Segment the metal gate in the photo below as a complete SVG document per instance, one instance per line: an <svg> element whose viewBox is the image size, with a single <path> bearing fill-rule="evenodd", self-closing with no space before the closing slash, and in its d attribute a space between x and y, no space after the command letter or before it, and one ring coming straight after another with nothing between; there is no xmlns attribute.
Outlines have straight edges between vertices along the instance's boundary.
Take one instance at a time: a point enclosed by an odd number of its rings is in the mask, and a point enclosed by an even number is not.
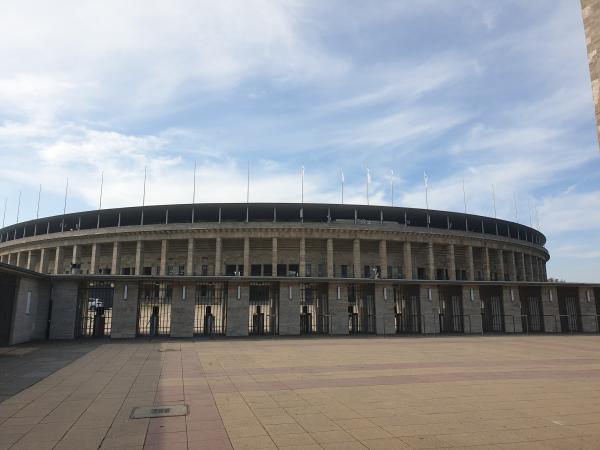
<svg viewBox="0 0 600 450"><path fill-rule="evenodd" d="M75 333L75 337L97 337L110 336L111 332L113 302L114 296L114 283L110 281L91 281L82 283L79 287L76 328Z"/></svg>
<svg viewBox="0 0 600 450"><path fill-rule="evenodd" d="M483 332L492 332L499 333L504 332L505 328L504 319L504 314L502 296L502 287L498 286L483 286L480 288L481 302L481 308Z"/></svg>
<svg viewBox="0 0 600 450"><path fill-rule="evenodd" d="M541 292L539 288L531 287L522 287L519 292L521 301L521 309L522 329L524 333L529 332L544 332L543 309L541 299Z"/></svg>
<svg viewBox="0 0 600 450"><path fill-rule="evenodd" d="M374 285L370 284L356 284L348 286L348 324L350 334L374 334L376 331L376 317L374 293Z"/></svg>
<svg viewBox="0 0 600 450"><path fill-rule="evenodd" d="M330 320L328 302L328 284L318 283L307 284L301 284L300 291L301 295L300 300L300 334L330 334Z"/></svg>
<svg viewBox="0 0 600 450"><path fill-rule="evenodd" d="M171 322L171 309L173 286L171 282L144 282L139 285L137 332L137 336L148 336L152 337L159 336L167 336L170 334Z"/></svg>
<svg viewBox="0 0 600 450"><path fill-rule="evenodd" d="M464 333L464 320L462 298L462 287L458 286L440 286L439 290L440 296L440 301L439 324L441 333Z"/></svg>
<svg viewBox="0 0 600 450"><path fill-rule="evenodd" d="M579 332L582 330L581 323L581 314L577 288L557 288L560 323L562 332Z"/></svg>
<svg viewBox="0 0 600 450"><path fill-rule="evenodd" d="M419 293L419 285L408 285L404 286L394 286L394 301L396 334L417 334L421 332L421 317Z"/></svg>
<svg viewBox="0 0 600 450"><path fill-rule="evenodd" d="M8 345L10 340L10 335L12 328L13 311L15 299L17 278L13 276L4 274L0 274L0 345Z"/></svg>
<svg viewBox="0 0 600 450"><path fill-rule="evenodd" d="M278 317L279 295L279 283L259 282L250 284L249 289L249 335L274 335L278 333Z"/></svg>
<svg viewBox="0 0 600 450"><path fill-rule="evenodd" d="M227 283L217 282L212 283L200 283L196 285L195 304L195 311L194 334L207 336L218 335L224 335L226 328L226 312L227 290Z"/></svg>

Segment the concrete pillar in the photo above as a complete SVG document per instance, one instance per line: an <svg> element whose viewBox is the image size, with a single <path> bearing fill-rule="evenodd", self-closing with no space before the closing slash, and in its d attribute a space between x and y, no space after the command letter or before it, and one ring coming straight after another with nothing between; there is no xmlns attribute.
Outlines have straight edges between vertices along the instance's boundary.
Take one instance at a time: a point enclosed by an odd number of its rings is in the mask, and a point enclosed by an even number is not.
<svg viewBox="0 0 600 450"><path fill-rule="evenodd" d="M329 283L329 302L330 324L330 333L333 335L345 335L349 334L348 313L348 303L347 286L342 284ZM339 287L339 299L338 296L338 285Z"/></svg>
<svg viewBox="0 0 600 450"><path fill-rule="evenodd" d="M419 292L420 307L422 316L421 319L421 333L426 334L430 334L439 333L439 315L440 311L439 294L439 290L437 286L429 284L420 285Z"/></svg>
<svg viewBox="0 0 600 450"><path fill-rule="evenodd" d="M381 278L388 279L388 267L387 244L387 240L380 240L379 245L379 262L381 273L380 272Z"/></svg>
<svg viewBox="0 0 600 450"><path fill-rule="evenodd" d="M90 274L95 274L97 270L98 256L99 252L98 251L98 244L93 242L92 247L91 253L90 268Z"/></svg>
<svg viewBox="0 0 600 450"><path fill-rule="evenodd" d="M502 288L503 292L503 305L504 313L505 333L522 333L522 326L519 291L518 287L514 286L505 286Z"/></svg>
<svg viewBox="0 0 600 450"><path fill-rule="evenodd" d="M360 239L353 239L353 258L354 278L362 278L361 257Z"/></svg>
<svg viewBox="0 0 600 450"><path fill-rule="evenodd" d="M467 271L467 279L470 281L474 281L475 279L474 258L473 257L473 247L469 244L466 248Z"/></svg>
<svg viewBox="0 0 600 450"><path fill-rule="evenodd" d="M300 285L296 282L285 282L280 284L279 305L279 335L300 335ZM317 320L316 316L313 320Z"/></svg>
<svg viewBox="0 0 600 450"><path fill-rule="evenodd" d="M56 249L55 253L54 274L55 275L62 273L63 252L63 247L57 246Z"/></svg>
<svg viewBox="0 0 600 450"><path fill-rule="evenodd" d="M250 276L251 273L250 268L250 241L249 237L244 237L243 261L244 268L242 276Z"/></svg>
<svg viewBox="0 0 600 450"><path fill-rule="evenodd" d="M48 251L44 248L43 247L40 251L40 257L38 269L38 272L42 273L46 273L48 268Z"/></svg>
<svg viewBox="0 0 600 450"><path fill-rule="evenodd" d="M272 276L276 277L277 276L278 254L278 242L276 237L273 237L272 240L272 260L271 258L272 264Z"/></svg>
<svg viewBox="0 0 600 450"><path fill-rule="evenodd" d="M119 243L118 241L113 243L112 261L111 266L111 274L115 275L119 274L120 268L120 241Z"/></svg>
<svg viewBox="0 0 600 450"><path fill-rule="evenodd" d="M526 267L525 262L525 257L524 253L520 252L519 255L521 256L519 256L521 263L520 268L519 266L520 273L520 277L522 281L528 281L525 268Z"/></svg>
<svg viewBox="0 0 600 450"><path fill-rule="evenodd" d="M331 278L335 276L334 271L334 267L333 246L333 239L329 238L328 240L327 238L327 254L326 258L327 268L327 277Z"/></svg>
<svg viewBox="0 0 600 450"><path fill-rule="evenodd" d="M194 275L194 239L192 238L188 238L187 256L186 271L186 275L190 276Z"/></svg>
<svg viewBox="0 0 600 450"><path fill-rule="evenodd" d="M449 279L453 281L456 280L456 271L455 252L455 248L454 244L449 244L448 247L448 265Z"/></svg>
<svg viewBox="0 0 600 450"><path fill-rule="evenodd" d="M553 286L541 286L541 298L544 317L544 326L546 332L561 332L561 324L558 317L559 313L557 288Z"/></svg>
<svg viewBox="0 0 600 450"><path fill-rule="evenodd" d="M299 276L302 277L306 276L306 242L304 237L303 236L300 240L299 261Z"/></svg>
<svg viewBox="0 0 600 450"><path fill-rule="evenodd" d="M160 266L159 273L162 277L166 275L167 264L168 254L168 240L164 239L161 242L161 247Z"/></svg>
<svg viewBox="0 0 600 450"><path fill-rule="evenodd" d="M32 250L29 250L27 256L26 268L27 270L31 270L32 260Z"/></svg>
<svg viewBox="0 0 600 450"><path fill-rule="evenodd" d="M74 268L74 265L78 264L80 257L80 252L81 250L79 246L75 244L72 248L71 268L71 272L72 274L76 273L77 269Z"/></svg>
<svg viewBox="0 0 600 450"><path fill-rule="evenodd" d="M597 332L596 319L595 315L597 314L595 304L594 290L591 287L578 287L578 295L580 303L582 331L592 333Z"/></svg>
<svg viewBox="0 0 600 450"><path fill-rule="evenodd" d="M428 242L427 245L427 275L429 280L435 280L436 278L436 273L434 253L434 247L433 242Z"/></svg>
<svg viewBox="0 0 600 450"><path fill-rule="evenodd" d="M504 259L503 251L501 248L497 248L498 266L498 277L500 281L505 281Z"/></svg>
<svg viewBox="0 0 600 450"><path fill-rule="evenodd" d="M178 338L193 337L194 332L195 312L195 283L175 283L173 286L173 292L171 310L171 325L170 336Z"/></svg>
<svg viewBox="0 0 600 450"><path fill-rule="evenodd" d="M412 250L410 241L405 241L403 245L403 270L405 279L413 279L412 260Z"/></svg>
<svg viewBox="0 0 600 450"><path fill-rule="evenodd" d="M542 262L542 266L543 280L544 282L548 281L547 274L546 266L546 262L544 259ZM600 313L600 312L598 313L599 315Z"/></svg>
<svg viewBox="0 0 600 450"><path fill-rule="evenodd" d="M476 286L464 286L462 291L463 307L463 314L468 317L464 317L464 329L465 333L477 334L481 333L482 329L481 302L479 288Z"/></svg>
<svg viewBox="0 0 600 450"><path fill-rule="evenodd" d="M490 281L491 279L490 260L489 253L489 249L486 245L483 248L483 264L484 280L486 281Z"/></svg>
<svg viewBox="0 0 600 450"><path fill-rule="evenodd" d="M115 286L113 302L111 338L115 339L132 338L136 337L137 325L138 292L139 286L137 282L117 282Z"/></svg>
<svg viewBox="0 0 600 450"><path fill-rule="evenodd" d="M514 251L510 251L512 252L509 252L509 277L510 281L517 281L517 269L516 258L516 254Z"/></svg>
<svg viewBox="0 0 600 450"><path fill-rule="evenodd" d="M18 267L20 267L21 261L21 253L19 250L16 255L16 264L14 264Z"/></svg>
<svg viewBox="0 0 600 450"><path fill-rule="evenodd" d="M222 238L218 237L217 237L215 241L215 271L214 269L215 276L221 276L222 274Z"/></svg>
<svg viewBox="0 0 600 450"><path fill-rule="evenodd" d="M143 269L143 261L144 243L141 239L136 242L135 268L135 274L139 276L140 275L142 275Z"/></svg>
<svg viewBox="0 0 600 450"><path fill-rule="evenodd" d="M533 261L533 257L530 255L528 255L528 263L527 268L528 274L527 274L529 282L530 281L536 281L534 280Z"/></svg>
<svg viewBox="0 0 600 450"><path fill-rule="evenodd" d="M54 280L52 283L51 299L52 297L52 310L49 335L50 339L73 339L75 336L76 315L77 307L78 281L73 281Z"/></svg>
<svg viewBox="0 0 600 450"><path fill-rule="evenodd" d="M538 277L538 281L544 281L543 277L542 260L541 258L536 257L537 265Z"/></svg>
<svg viewBox="0 0 600 450"><path fill-rule="evenodd" d="M394 298L393 286L385 284L386 285L378 284L374 286L375 292L375 303L376 325L376 334L381 335L390 335L395 334Z"/></svg>
<svg viewBox="0 0 600 450"><path fill-rule="evenodd" d="M247 336L249 331L249 285L235 282L236 283L228 283L227 317L226 336Z"/></svg>

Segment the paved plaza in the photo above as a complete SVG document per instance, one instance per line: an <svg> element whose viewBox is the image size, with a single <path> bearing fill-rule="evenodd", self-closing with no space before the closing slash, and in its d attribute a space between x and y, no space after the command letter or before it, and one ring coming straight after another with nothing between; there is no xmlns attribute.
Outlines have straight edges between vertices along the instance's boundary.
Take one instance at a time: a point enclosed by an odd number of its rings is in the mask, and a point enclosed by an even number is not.
<svg viewBox="0 0 600 450"><path fill-rule="evenodd" d="M63 366L43 379L0 403L0 449L99 449L250 449L301 448L348 449L449 448L600 449L600 336L503 336L491 337L383 338L341 338L187 341L100 341L82 345L79 358L72 361L62 359ZM188 405L187 416L132 419L132 410L137 407L162 406L161 412L177 405ZM0 354L0 371L16 366L5 349ZM10 348L23 354L35 353L35 344ZM53 343L46 343L40 360L49 359ZM9 384L11 376L3 376L0 382ZM32 357L30 368L41 362ZM55 351L60 354L62 345L56 343Z"/></svg>

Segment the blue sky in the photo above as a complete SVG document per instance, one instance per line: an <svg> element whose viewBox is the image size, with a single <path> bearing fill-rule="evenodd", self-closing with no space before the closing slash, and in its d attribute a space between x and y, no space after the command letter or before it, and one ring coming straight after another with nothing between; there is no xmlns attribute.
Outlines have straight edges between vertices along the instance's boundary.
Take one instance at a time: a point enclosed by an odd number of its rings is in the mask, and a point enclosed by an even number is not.
<svg viewBox="0 0 600 450"><path fill-rule="evenodd" d="M16 220L18 194L22 191L20 221L35 217L38 187L43 184L40 216L62 213L65 179L71 179L67 211L94 209L98 204L100 173L104 171L104 208L141 204L144 166L148 166L147 204L191 202L194 161L198 163L198 201L245 201L246 163L251 164L251 201L300 201L300 166L305 165L305 202L340 202L340 169L345 170L345 202L365 203L366 166L372 172L371 204L390 204L390 170L394 170L396 204L424 208L423 171L428 172L430 208L463 211L462 179L464 178L469 212L493 216L492 183L495 188L498 217L515 220L515 197L519 222L529 224L529 205L534 210L532 223L548 236L549 275L573 281L600 281L600 162L580 5L577 0L494 1L490 0L336 1L154 1L106 2L4 1L0 7L0 28L5 36L0 45L0 191L8 200L6 224Z"/></svg>

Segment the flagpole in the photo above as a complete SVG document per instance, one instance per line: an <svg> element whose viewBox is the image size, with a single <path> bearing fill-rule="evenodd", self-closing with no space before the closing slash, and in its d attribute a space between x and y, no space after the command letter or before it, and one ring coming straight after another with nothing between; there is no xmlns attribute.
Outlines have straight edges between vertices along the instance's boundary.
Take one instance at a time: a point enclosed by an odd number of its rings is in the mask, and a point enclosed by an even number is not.
<svg viewBox="0 0 600 450"><path fill-rule="evenodd" d="M197 164L195 161L194 165L193 184L193 199L192 203L193 205L195 204L196 188L196 178Z"/></svg>
<svg viewBox="0 0 600 450"><path fill-rule="evenodd" d="M393 208L394 204L394 174L393 170L390 171L391 177L391 205Z"/></svg>
<svg viewBox="0 0 600 450"><path fill-rule="evenodd" d="M370 172L368 167L367 169L367 176L366 185L366 189L367 205L369 205L369 190L370 176Z"/></svg>
<svg viewBox="0 0 600 450"><path fill-rule="evenodd" d="M529 198L528 201L529 217L529 221L530 227L533 227L532 220L531 207L531 203Z"/></svg>
<svg viewBox="0 0 600 450"><path fill-rule="evenodd" d="M428 178L426 172L424 172L424 181L425 187L426 205L426 209L429 210L428 197Z"/></svg>
<svg viewBox="0 0 600 450"><path fill-rule="evenodd" d="M67 199L68 193L69 178L67 176L66 182L65 193L64 204L62 221L61 226L61 231L64 231L64 217L66 214Z"/></svg>
<svg viewBox="0 0 600 450"><path fill-rule="evenodd" d="M6 212L7 206L7 202L8 198L6 196L5 199L4 206L3 219L2 226L4 229L5 223Z"/></svg>
<svg viewBox="0 0 600 450"><path fill-rule="evenodd" d="M100 188L99 205L98 210L101 210L102 208L103 187L103 170L101 173L101 184Z"/></svg>
<svg viewBox="0 0 600 450"><path fill-rule="evenodd" d="M147 166L145 166L144 171L144 177L143 190L143 194L142 209L145 205L146 191L147 173Z"/></svg>
<svg viewBox="0 0 600 450"><path fill-rule="evenodd" d="M341 203L344 204L344 176L343 169L341 169Z"/></svg>
<svg viewBox="0 0 600 450"><path fill-rule="evenodd" d="M40 186L38 194L37 208L36 213L36 219L40 218L39 217L40 202L41 196L42 186L40 183Z"/></svg>
<svg viewBox="0 0 600 450"><path fill-rule="evenodd" d="M246 203L249 204L249 197L250 179L250 165L248 160L247 167L247 190Z"/></svg>
<svg viewBox="0 0 600 450"><path fill-rule="evenodd" d="M18 203L17 212L16 223L20 222L19 221L20 210L21 198L21 191L19 191Z"/></svg>
<svg viewBox="0 0 600 450"><path fill-rule="evenodd" d="M464 207L464 211L466 215L467 213L467 206L466 193L464 179L463 177L462 182L463 193Z"/></svg>
<svg viewBox="0 0 600 450"><path fill-rule="evenodd" d="M301 202L303 206L304 200L304 174L305 170L304 166L302 166L301 171Z"/></svg>
<svg viewBox="0 0 600 450"><path fill-rule="evenodd" d="M497 218L496 202L495 193L495 189L493 183L492 185L492 190L493 202L494 214L494 218Z"/></svg>

